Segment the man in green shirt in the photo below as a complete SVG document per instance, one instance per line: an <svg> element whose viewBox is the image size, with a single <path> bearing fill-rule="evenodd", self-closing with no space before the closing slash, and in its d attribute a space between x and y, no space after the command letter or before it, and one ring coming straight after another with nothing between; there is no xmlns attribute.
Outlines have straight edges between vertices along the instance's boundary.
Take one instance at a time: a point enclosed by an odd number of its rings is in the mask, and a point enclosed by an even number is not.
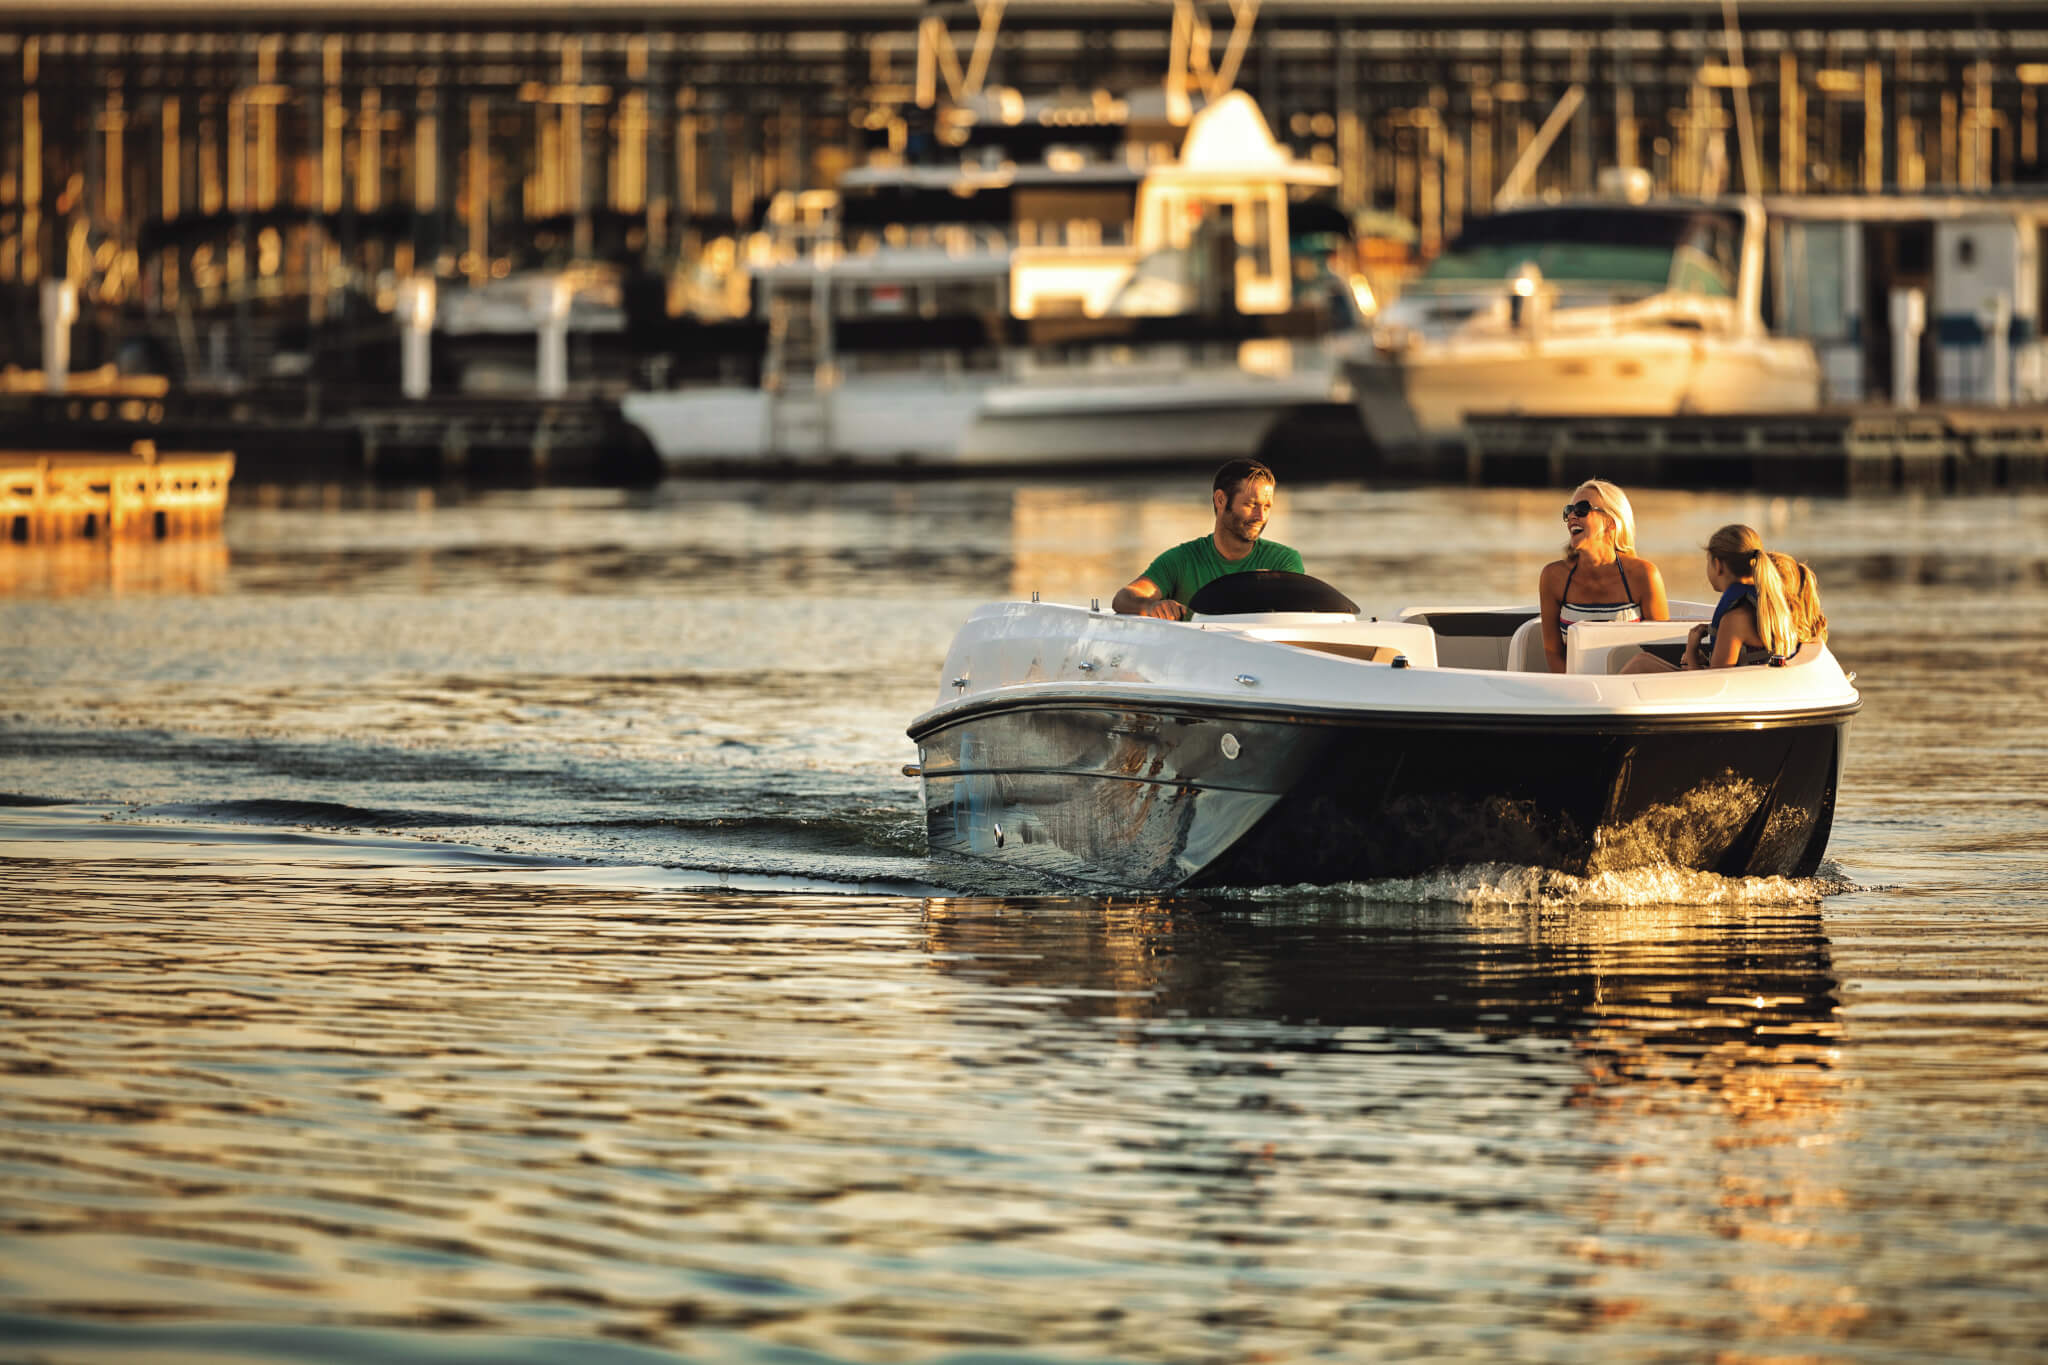
<svg viewBox="0 0 2048 1365"><path fill-rule="evenodd" d="M1144 573L1116 593L1112 604L1115 612L1175 620L1188 619L1187 604L1204 585L1225 575L1254 570L1304 571L1301 555L1289 547L1260 538L1273 509L1275 480L1269 468L1251 459L1235 459L1222 466L1214 476L1212 498L1215 515L1213 532L1162 551Z"/></svg>

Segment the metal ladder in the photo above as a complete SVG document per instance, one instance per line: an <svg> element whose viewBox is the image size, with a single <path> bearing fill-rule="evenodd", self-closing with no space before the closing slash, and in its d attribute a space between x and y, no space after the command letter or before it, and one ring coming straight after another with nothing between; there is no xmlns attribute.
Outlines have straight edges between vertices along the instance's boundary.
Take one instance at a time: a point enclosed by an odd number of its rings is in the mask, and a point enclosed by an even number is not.
<svg viewBox="0 0 2048 1365"><path fill-rule="evenodd" d="M771 301L763 380L768 396L768 454L778 458L820 458L830 454L830 393L818 384L819 345L812 301L805 295L782 294Z"/></svg>

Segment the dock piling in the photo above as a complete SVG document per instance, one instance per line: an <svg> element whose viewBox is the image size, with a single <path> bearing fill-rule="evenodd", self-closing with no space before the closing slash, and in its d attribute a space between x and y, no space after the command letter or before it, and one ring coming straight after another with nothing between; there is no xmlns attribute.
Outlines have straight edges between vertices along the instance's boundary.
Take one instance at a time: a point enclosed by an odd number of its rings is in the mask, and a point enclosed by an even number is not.
<svg viewBox="0 0 2048 1365"><path fill-rule="evenodd" d="M62 395L66 390L71 356L71 330L79 315L76 292L68 279L46 279L41 282L40 293L41 317L43 325L42 349L45 392Z"/></svg>
<svg viewBox="0 0 2048 1365"><path fill-rule="evenodd" d="M1892 333L1892 405L1902 410L1917 409L1919 398L1919 361L1920 339L1926 324L1926 293L1921 289L1896 287L1890 291L1889 310Z"/></svg>

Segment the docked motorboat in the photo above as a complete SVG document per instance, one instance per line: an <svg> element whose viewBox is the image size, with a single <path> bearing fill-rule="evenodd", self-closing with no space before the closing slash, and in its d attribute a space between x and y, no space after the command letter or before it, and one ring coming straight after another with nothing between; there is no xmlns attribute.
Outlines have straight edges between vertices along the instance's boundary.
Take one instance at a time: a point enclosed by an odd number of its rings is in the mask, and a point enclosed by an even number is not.
<svg viewBox="0 0 2048 1365"><path fill-rule="evenodd" d="M1713 200L1593 200L1517 206L1470 221L1456 239L1378 315L1371 347L1356 351L1346 364L1365 428L1389 463L1459 437L1467 414L1644 416L1812 411L1822 400L1821 372L1813 345L1803 337L1774 334L1761 313L1766 279L1766 213L1755 195Z"/></svg>
<svg viewBox="0 0 2048 1365"><path fill-rule="evenodd" d="M1330 426L1345 457L1356 451L1358 426L1331 336L1364 329L1356 294L1291 250L1290 197L1332 187L1335 169L1294 159L1274 137L1252 99L1234 90L1189 118L1175 154L1087 159L1075 151L1030 164L887 165L857 168L808 208L791 202L785 232L749 264L753 315L765 339L758 386L690 385L627 393L620 406L671 469L758 464L896 469L1221 462Z"/></svg>
<svg viewBox="0 0 2048 1365"><path fill-rule="evenodd" d="M1078 465L1208 465L1260 452L1284 426L1343 410L1348 393L1332 352L1311 340L1253 333L1255 320L1233 319L1224 335L1203 339L1198 322L1134 317L1116 344L1086 335L1087 322L1014 323L1016 338L986 320L999 317L1013 282L1012 254L999 249L886 246L856 255L757 268L754 282L767 310L783 322L771 331L762 386L702 386L626 394L620 406L672 471L765 464L840 468L989 470ZM921 314L918 300L944 297L982 305L971 317ZM800 305L796 324L774 310L790 299Z"/></svg>
<svg viewBox="0 0 2048 1365"><path fill-rule="evenodd" d="M1861 704L1853 682L1824 644L1809 644L1780 665L1638 674L1619 672L1637 653L1678 648L1706 605L1674 602L1671 622L1577 623L1567 630L1567 671L1548 672L1535 606L1414 607L1391 621L1363 617L1343 594L1305 575L1239 574L1203 590L1184 623L1035 601L995 603L974 611L951 644L936 703L912 722L931 850L1124 889L1338 883L1478 864L1536 866L1578 873L1660 864L1732 875L1812 875L1830 835L1848 723Z"/></svg>

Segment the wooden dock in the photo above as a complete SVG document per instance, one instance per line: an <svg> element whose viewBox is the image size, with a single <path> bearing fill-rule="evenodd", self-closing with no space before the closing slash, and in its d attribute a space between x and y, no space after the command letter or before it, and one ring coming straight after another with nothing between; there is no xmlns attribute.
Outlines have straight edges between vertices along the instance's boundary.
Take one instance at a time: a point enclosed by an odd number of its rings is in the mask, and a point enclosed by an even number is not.
<svg viewBox="0 0 2048 1365"><path fill-rule="evenodd" d="M8 539L19 543L136 536L157 538L218 532L224 513L235 461L232 453L159 453L151 443L140 442L128 453L0 451L0 528Z"/></svg>
<svg viewBox="0 0 2048 1365"><path fill-rule="evenodd" d="M625 420L614 397L582 396L557 400L453 394L409 401L376 387L279 383L243 393L172 392L159 399L0 392L0 422L17 446L48 449L73 445L115 450L146 439L162 449L232 449L244 480L298 482L358 478L401 483L459 480L481 484L649 485L663 476L660 462L643 434Z"/></svg>
<svg viewBox="0 0 2048 1365"><path fill-rule="evenodd" d="M1977 491L2048 486L2048 408L1934 407L1911 410L1872 407L1827 409L1804 413L1649 416L1481 414L1468 416L1463 448L1438 451L1424 461L1431 477L1478 484L1568 486L1589 475L1644 486L1750 488L1776 492Z"/></svg>

